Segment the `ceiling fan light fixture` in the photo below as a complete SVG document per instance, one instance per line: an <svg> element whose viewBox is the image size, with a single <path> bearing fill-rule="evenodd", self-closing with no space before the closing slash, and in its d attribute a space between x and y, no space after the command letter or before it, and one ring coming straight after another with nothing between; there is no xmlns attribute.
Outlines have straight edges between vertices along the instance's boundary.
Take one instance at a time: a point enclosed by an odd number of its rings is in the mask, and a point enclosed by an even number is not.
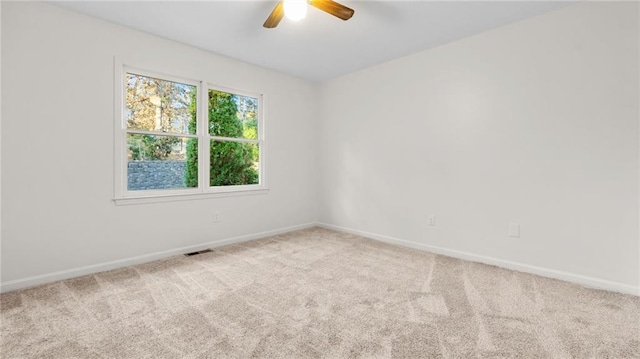
<svg viewBox="0 0 640 359"><path fill-rule="evenodd" d="M294 21L298 21L302 19L306 16L307 10L307 0L283 0L284 13L286 17L290 20Z"/></svg>
<svg viewBox="0 0 640 359"><path fill-rule="evenodd" d="M285 16L293 21L297 21L305 17L307 10L307 5L310 5L324 12L334 16L342 20L349 20L354 14L354 10L339 3L332 0L279 0L277 4L268 17L263 25L266 28L275 28Z"/></svg>

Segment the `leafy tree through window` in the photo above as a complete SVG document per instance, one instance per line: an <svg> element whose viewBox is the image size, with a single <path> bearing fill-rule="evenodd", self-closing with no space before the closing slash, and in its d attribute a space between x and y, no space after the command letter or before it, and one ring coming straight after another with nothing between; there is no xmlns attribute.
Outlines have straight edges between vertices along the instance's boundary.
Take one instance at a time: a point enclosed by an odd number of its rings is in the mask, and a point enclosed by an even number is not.
<svg viewBox="0 0 640 359"><path fill-rule="evenodd" d="M146 75L142 72L126 71L124 78L124 129L126 145L126 193L153 193L158 190L179 190L198 189L201 193L229 186L255 186L260 184L260 152L261 141L259 127L260 121L259 112L260 102L259 97L204 87L204 82L174 81ZM202 100L200 93L206 93L206 106L198 106ZM201 165L209 170L205 173L200 173ZM199 113L204 108L206 116ZM199 187L201 179L207 180ZM203 146L198 143L209 144Z"/></svg>

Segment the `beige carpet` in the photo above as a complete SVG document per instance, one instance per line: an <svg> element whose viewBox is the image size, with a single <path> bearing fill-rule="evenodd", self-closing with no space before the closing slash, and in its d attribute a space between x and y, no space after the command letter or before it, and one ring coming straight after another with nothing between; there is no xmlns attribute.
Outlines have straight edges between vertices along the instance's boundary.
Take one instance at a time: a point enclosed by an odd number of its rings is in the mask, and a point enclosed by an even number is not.
<svg viewBox="0 0 640 359"><path fill-rule="evenodd" d="M1 354L6 358L357 358L640 358L640 298L584 288L572 284L386 244L352 235L314 228L246 243L218 248L212 252L190 257L180 256L161 261L64 281L1 295Z"/></svg>

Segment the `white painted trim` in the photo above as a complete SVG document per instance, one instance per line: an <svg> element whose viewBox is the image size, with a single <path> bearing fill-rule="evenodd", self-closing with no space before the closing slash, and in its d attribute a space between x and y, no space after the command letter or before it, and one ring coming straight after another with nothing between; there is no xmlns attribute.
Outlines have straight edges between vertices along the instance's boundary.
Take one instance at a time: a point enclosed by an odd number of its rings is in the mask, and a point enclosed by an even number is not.
<svg viewBox="0 0 640 359"><path fill-rule="evenodd" d="M113 63L113 72L114 76L113 87L113 93L114 109L113 118L114 122L113 129L113 137L114 143L113 151L114 187L113 189L115 198L121 198L124 194L123 185L127 180L125 177L127 172L122 160L126 152L126 142L123 136L125 136L123 129L123 106L124 94L123 90L124 86L123 72L124 64L119 56L114 56Z"/></svg>
<svg viewBox="0 0 640 359"><path fill-rule="evenodd" d="M157 260L173 256L231 244L245 242L284 233L314 227L316 223L309 223L287 227L215 241L163 251L103 263L49 273L0 283L0 292L6 292L33 286L57 281L96 273L125 267Z"/></svg>
<svg viewBox="0 0 640 359"><path fill-rule="evenodd" d="M177 193L174 191L165 195L153 194L146 197L142 195L134 197L114 198L113 200L116 205L131 205L151 203L158 203L178 201L196 200L200 200L224 197L246 196L255 195L262 195L270 193L268 188L262 189L257 186L250 188L235 189L241 186L230 186L222 187L214 191L208 191L204 193L200 192L191 192L186 191L181 193Z"/></svg>
<svg viewBox="0 0 640 359"><path fill-rule="evenodd" d="M204 81L201 81L198 88L197 105L196 122L198 138L198 189L202 189L209 186L210 182L210 142L204 138L208 136L208 128L209 124L208 115L208 92Z"/></svg>
<svg viewBox="0 0 640 359"><path fill-rule="evenodd" d="M540 267L506 260L483 256L467 252L459 251L415 242L353 229L324 223L317 223L317 226L324 228L358 235L383 242L390 243L443 255L460 259L492 265L508 269L537 275L549 278L557 279L582 285L586 287L611 291L640 296L640 287L630 285L587 276Z"/></svg>
<svg viewBox="0 0 640 359"><path fill-rule="evenodd" d="M250 143L248 144L260 144L260 140L255 140L240 138L223 137L217 136L210 136L209 139L210 141L227 142Z"/></svg>
<svg viewBox="0 0 640 359"><path fill-rule="evenodd" d="M100 272L153 261L181 254L237 243L245 242L283 233L309 228L316 226L346 233L351 233L379 241L403 246L470 261L498 266L504 268L574 283L593 288L640 296L640 287L572 273L534 266L521 263L474 254L410 241L320 222L314 222L251 234L164 251L113 261L40 275L0 283L0 292L6 292L33 286Z"/></svg>
<svg viewBox="0 0 640 359"><path fill-rule="evenodd" d="M174 133L168 132L152 131L133 129L127 129L127 134L135 134L148 135L161 136L168 137L189 138L193 138L198 139L198 135L196 134L190 134Z"/></svg>

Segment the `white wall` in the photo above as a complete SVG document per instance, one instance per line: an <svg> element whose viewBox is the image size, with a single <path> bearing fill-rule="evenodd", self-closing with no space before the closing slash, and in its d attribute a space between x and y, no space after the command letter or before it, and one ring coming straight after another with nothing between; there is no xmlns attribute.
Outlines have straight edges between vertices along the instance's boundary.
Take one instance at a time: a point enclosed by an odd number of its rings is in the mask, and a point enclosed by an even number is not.
<svg viewBox="0 0 640 359"><path fill-rule="evenodd" d="M78 274L74 269L215 241L307 224L315 222L316 164L315 136L317 121L317 85L163 39L80 15L45 4L26 2L2 2L2 281L5 289ZM153 70L190 78L206 78L221 86L266 94L266 130L269 194L262 195L116 207L113 202L114 55L135 63L151 64ZM212 223L213 210L221 212L221 223Z"/></svg>
<svg viewBox="0 0 640 359"><path fill-rule="evenodd" d="M639 279L638 74L638 4L628 3L583 3L329 81L323 85L320 157L319 221L332 225L426 248L438 248L445 252L461 255L526 270L630 292L637 291ZM507 238L508 221L521 224L521 239ZM436 227L427 227L426 217L436 215Z"/></svg>

